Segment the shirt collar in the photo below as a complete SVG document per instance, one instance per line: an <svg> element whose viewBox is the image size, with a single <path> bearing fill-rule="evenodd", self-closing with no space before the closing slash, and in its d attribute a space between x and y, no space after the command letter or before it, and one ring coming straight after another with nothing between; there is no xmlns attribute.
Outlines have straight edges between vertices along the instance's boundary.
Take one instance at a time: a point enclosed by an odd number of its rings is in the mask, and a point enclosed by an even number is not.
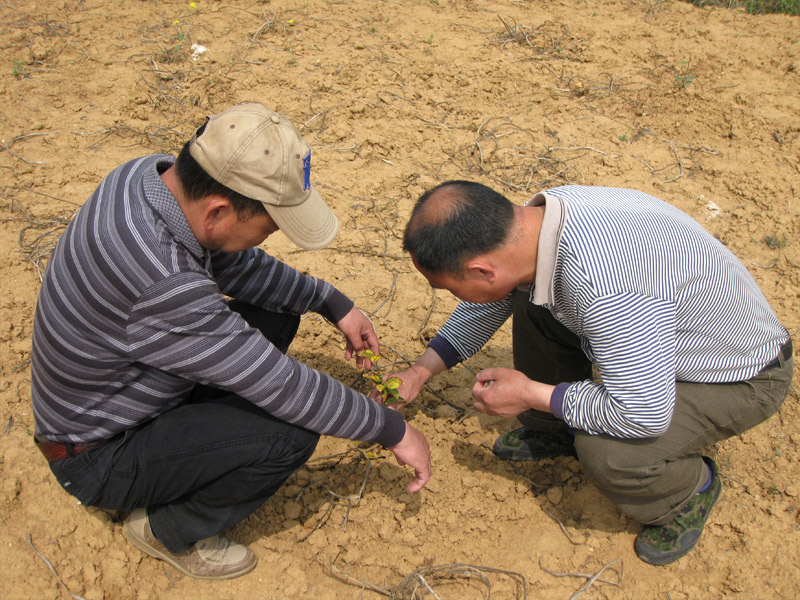
<svg viewBox="0 0 800 600"><path fill-rule="evenodd" d="M539 192L526 203L527 206L538 206L545 205L545 212L539 235L535 280L535 284L531 290L531 301L535 304L540 305L553 304L554 294L554 276L558 242L566 218L567 208L561 199L546 192Z"/></svg>
<svg viewBox="0 0 800 600"><path fill-rule="evenodd" d="M167 164L174 164L175 158L171 156L165 155L155 162L152 167L145 172L143 179L144 193L152 208L158 213L178 242L185 246L202 264L206 264L208 252L199 243L193 233L177 201L159 175L159 166Z"/></svg>

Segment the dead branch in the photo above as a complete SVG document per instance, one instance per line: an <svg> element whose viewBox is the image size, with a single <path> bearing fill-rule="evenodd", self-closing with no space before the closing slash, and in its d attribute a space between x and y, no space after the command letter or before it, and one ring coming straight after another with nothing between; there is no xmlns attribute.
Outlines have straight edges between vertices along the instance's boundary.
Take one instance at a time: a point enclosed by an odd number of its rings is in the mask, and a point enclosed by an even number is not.
<svg viewBox="0 0 800 600"><path fill-rule="evenodd" d="M362 589L368 589L384 596L391 597L391 591L385 588L382 588L365 580L359 579L340 569L331 561L327 566L335 578L348 584L353 585Z"/></svg>
<svg viewBox="0 0 800 600"><path fill-rule="evenodd" d="M556 184L570 183L577 178L577 174L573 175L571 162L592 151L602 153L600 150L587 146L563 147L558 146L539 150L535 149L537 141L532 132L515 124L507 117L489 117L477 128L474 141L449 153L449 160L443 162L437 169L437 177L441 178L441 170L448 165L453 165L462 173L469 176L482 175L508 188L522 193L532 189L537 190Z"/></svg>
<svg viewBox="0 0 800 600"><path fill-rule="evenodd" d="M56 579L60 586L75 600L85 600L84 598L70 591L66 585L61 579L51 562L40 552L34 546L30 533L26 533L26 538L27 542L36 555L42 560Z"/></svg>
<svg viewBox="0 0 800 600"><path fill-rule="evenodd" d="M100 139L88 147L91 149L97 149L100 144L108 138L115 135L124 138L139 138L134 141L133 145L153 148L160 151L171 150L179 148L184 143L186 135L177 130L185 121L175 126L147 127L143 129L139 129L124 125L119 125L103 131L106 134Z"/></svg>
<svg viewBox="0 0 800 600"><path fill-rule="evenodd" d="M58 242L61 232L65 229L72 217L72 214L55 217L49 220L38 219L27 213L20 217L0 220L0 222L19 221L28 223L20 231L18 237L19 251L33 266L41 283L47 260ZM39 231L46 230L30 241L26 240L29 231ZM17 188L30 191L34 191L27 188Z"/></svg>
<svg viewBox="0 0 800 600"><path fill-rule="evenodd" d="M56 135L67 133L84 137L106 133L110 130L100 130L92 132L69 130L58 130L56 131L25 134L13 137L7 142L4 141L0 142L0 151L4 150L16 158L28 164L35 165L48 164L47 161L32 161L27 159L12 151L11 148L15 143L25 140L37 137Z"/></svg>
<svg viewBox="0 0 800 600"><path fill-rule="evenodd" d="M667 141L672 150L677 162L679 169L678 175L670 179L668 179L663 183L668 183L676 181L682 177L684 173L684 169L683 164L673 142Z"/></svg>
<svg viewBox="0 0 800 600"><path fill-rule="evenodd" d="M632 157L646 166L653 176L672 168L677 164L678 172L677 176L662 180L662 183L669 183L679 180L685 173L683 161L678 151L678 148L689 150L689 158L694 160L694 156L699 153L705 154L718 155L719 152L704 146L697 147L681 145L666 139L662 139L670 148L675 159L675 163L671 163L661 168L655 168L642 158L633 154ZM644 133L652 133L650 130Z"/></svg>
<svg viewBox="0 0 800 600"><path fill-rule="evenodd" d="M515 43L532 49L539 58L557 56L563 49L567 42L572 43L577 41L570 35L569 28L566 24L547 21L538 27L530 27L517 24L513 18L506 19L497 15L505 29L495 37L494 43L499 44L502 50L510 43ZM561 30L555 34L550 32L548 28Z"/></svg>
<svg viewBox="0 0 800 600"><path fill-rule="evenodd" d="M452 584L454 582L473 587L479 584L486 589L486 598L491 596L492 582L488 574L510 577L514 584L514 598L526 600L528 596L528 581L521 573L497 568L458 563L444 564L420 568L410 573L398 584L390 588L383 588L364 580L355 577L335 566L333 560L328 566L332 576L345 583L367 589L388 597L392 600L414 600L423 598L428 592L435 598L440 598L435 589L440 583Z"/></svg>
<svg viewBox="0 0 800 600"><path fill-rule="evenodd" d="M339 474L345 473L341 480L333 489L324 487L327 497L322 506L326 507L324 514L320 517L309 532L298 540L298 542L304 541L329 520L331 514L336 506L345 505L346 510L343 527L346 532L351 510L354 506L358 506L361 500L371 468L371 461L367 454L359 448L353 447L346 452L311 460L306 464L333 459L337 459L334 465L339 465L333 471L318 479L310 482L301 490L296 499L299 500L306 491L312 488L321 486L324 482ZM335 491L342 487L362 462L366 465L358 490L353 494L340 494ZM358 457L356 461L349 463L341 464L344 459L354 454Z"/></svg>
<svg viewBox="0 0 800 600"><path fill-rule="evenodd" d="M594 574L590 574L577 572L573 572L561 573L549 570L542 565L542 558L540 555L539 560L539 565L542 570L551 575L557 577L582 577L588 580L586 584L579 590L574 593L569 599L572 600L587 592L596 581L616 586L620 585L622 580L624 564L621 559L615 559L603 566L599 571ZM613 565L619 562L620 564L619 571L614 570L617 574L617 581L613 581L600 578L601 575Z"/></svg>
<svg viewBox="0 0 800 600"><path fill-rule="evenodd" d="M431 301L428 309L425 316L422 321L417 331L417 337L419 337L421 341L426 342L422 337L422 333L426 326L434 309L436 301L436 290L426 283L427 288L431 291Z"/></svg>
<svg viewBox="0 0 800 600"><path fill-rule="evenodd" d="M562 532L571 544L576 546L580 544L573 539L567 530L563 522L550 512L547 509L543 508L543 512L552 519L558 524Z"/></svg>

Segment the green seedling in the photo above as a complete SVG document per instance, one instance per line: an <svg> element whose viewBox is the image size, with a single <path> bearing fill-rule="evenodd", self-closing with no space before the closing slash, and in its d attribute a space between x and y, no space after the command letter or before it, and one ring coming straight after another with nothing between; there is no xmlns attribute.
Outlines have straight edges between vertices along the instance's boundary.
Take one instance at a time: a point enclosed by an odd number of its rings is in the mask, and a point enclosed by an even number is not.
<svg viewBox="0 0 800 600"><path fill-rule="evenodd" d="M782 249L785 245L785 239L770 235L763 238L764 243L771 249L775 250L776 249Z"/></svg>
<svg viewBox="0 0 800 600"><path fill-rule="evenodd" d="M12 72L14 77L17 79L22 79L24 75L24 70L25 62L14 59L13 62Z"/></svg>
<svg viewBox="0 0 800 600"><path fill-rule="evenodd" d="M389 377L385 381L378 371L377 363L383 357L369 350L363 350L357 354L371 362L371 368L363 374L363 377L373 382L376 388L381 395L384 404L390 404L404 401L399 393L399 387L404 383L402 379L398 377Z"/></svg>
<svg viewBox="0 0 800 600"><path fill-rule="evenodd" d="M695 78L695 74L687 74L685 75L676 75L675 77L676 81L681 88L687 88L693 82Z"/></svg>
<svg viewBox="0 0 800 600"><path fill-rule="evenodd" d="M676 82L680 88L685 89L692 84L695 79L695 75L689 71L690 61L679 61L679 65L684 65L680 67L680 72L675 75Z"/></svg>

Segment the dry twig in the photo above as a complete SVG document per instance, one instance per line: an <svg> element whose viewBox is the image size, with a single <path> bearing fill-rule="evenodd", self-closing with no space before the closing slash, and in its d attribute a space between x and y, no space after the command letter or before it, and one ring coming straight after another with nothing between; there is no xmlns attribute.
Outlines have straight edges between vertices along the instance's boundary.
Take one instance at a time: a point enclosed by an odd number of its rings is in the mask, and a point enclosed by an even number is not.
<svg viewBox="0 0 800 600"><path fill-rule="evenodd" d="M457 584L473 587L479 585L486 589L486 598L491 597L492 582L487 574L507 576L513 581L515 599L527 600L528 595L528 582L522 574L512 571L490 567L458 563L444 564L420 568L407 575L400 583L390 588L383 588L353 576L335 566L331 561L329 568L335 578L346 583L370 590L388 597L392 600L414 600L421 599L429 593L438 599L435 587L444 584L450 585Z"/></svg>
<svg viewBox="0 0 800 600"><path fill-rule="evenodd" d="M543 507L543 512L552 519L558 524L562 532L567 538L570 543L576 546L580 544L574 540L569 533L566 528L562 521L549 511Z"/></svg>
<svg viewBox="0 0 800 600"><path fill-rule="evenodd" d="M477 129L474 142L450 152L450 159L442 163L437 170L437 176L442 180L441 171L448 165L455 166L461 173L473 177L477 175L485 176L509 189L521 192L542 189L553 185L570 183L577 179L577 174L570 163L590 152L603 152L588 146L564 147L552 147L541 150L534 149L537 139L532 132L515 124L507 117L500 116L487 118Z"/></svg>
<svg viewBox="0 0 800 600"><path fill-rule="evenodd" d="M504 27L504 31L498 34L495 40L503 50L506 45L513 42L533 49L538 57L545 57L556 56L561 53L566 43L575 41L570 34L569 28L566 24L547 21L537 27L529 27L517 24L513 18L506 19L497 15ZM547 29L561 29L556 34L552 33Z"/></svg>
<svg viewBox="0 0 800 600"><path fill-rule="evenodd" d="M36 555L44 562L59 584L74 600L85 600L83 597L71 592L61 579L50 561L40 552L34 546L30 533L26 533L26 538L27 542Z"/></svg>
<svg viewBox="0 0 800 600"><path fill-rule="evenodd" d="M540 555L539 560L539 567L547 573L556 577L581 577L587 579L587 583L579 590L574 593L569 600L573 600L586 593L595 582L607 583L611 585L618 586L622 583L624 564L621 559L615 559L603 566L599 571L594 574L590 574L578 572L573 572L561 573L549 570L542 565L542 558ZM612 567L615 563L620 563L619 570L614 570L617 574L617 580L615 581L604 579L600 577L605 571Z"/></svg>
<svg viewBox="0 0 800 600"><path fill-rule="evenodd" d="M28 222L19 232L18 241L21 253L33 266L40 281L42 281L47 260L57 243L62 231L68 224L72 217L72 214L55 217L49 220L37 219L27 212L24 216L12 219L3 219L2 222L15 221ZM37 231L46 230L31 240L27 240L27 235L30 230Z"/></svg>
<svg viewBox="0 0 800 600"><path fill-rule="evenodd" d="M346 512L343 525L344 531L346 531L351 509L359 504L362 497L371 468L371 460L364 451L359 448L353 447L345 452L310 460L307 464L333 459L336 459L333 471L316 480L310 482L297 496L297 501L309 489L320 486L336 475L345 474L333 489L324 488L327 494L327 498L323 504L326 508L324 513L317 521L311 530L297 541L305 541L329 519L335 507L339 505L346 505ZM353 494L341 494L337 493L362 462L366 465L358 490ZM356 454L357 461L342 464L345 458Z"/></svg>
<svg viewBox="0 0 800 600"><path fill-rule="evenodd" d="M677 166L678 170L678 174L670 178L662 180L663 183L669 183L674 182L681 178L685 173L685 169L683 161L678 151L678 148L689 150L689 158L694 160L695 155L699 153L704 154L718 155L719 152L703 146L694 147L677 144L673 141L664 139L662 141L669 145L676 162L657 169L652 166L642 158L636 155L632 155L634 159L638 160L648 168L653 176L655 176L665 170L672 169Z"/></svg>

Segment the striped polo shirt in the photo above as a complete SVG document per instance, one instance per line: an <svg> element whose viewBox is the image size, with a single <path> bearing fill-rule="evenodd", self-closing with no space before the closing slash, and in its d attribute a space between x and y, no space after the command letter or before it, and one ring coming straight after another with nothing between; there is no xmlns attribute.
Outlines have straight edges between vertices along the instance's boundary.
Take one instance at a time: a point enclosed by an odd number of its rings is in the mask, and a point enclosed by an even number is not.
<svg viewBox="0 0 800 600"><path fill-rule="evenodd" d="M37 436L64 443L92 442L106 439L160 415L185 399L195 384L206 384L236 393L283 420L323 434L393 445L401 440L406 429L401 415L282 353L227 305L226 296L266 309L298 315L314 310L336 323L354 304L325 281L304 275L257 248L235 253L210 252L199 245L175 199L158 175L175 162L172 156L156 155L132 160L110 173L76 215L57 245L46 271L35 315L32 360L32 396Z"/></svg>
<svg viewBox="0 0 800 600"><path fill-rule="evenodd" d="M603 433L622 438L652 437L667 431L673 413L676 381L714 383L745 381L754 376L775 357L789 336L746 267L721 243L689 216L658 198L634 190L565 185L534 196L527 204L546 207L539 241L535 280L530 286L530 302L548 308L556 319L579 336L583 352L598 366L602 382L588 381L559 383L551 398L551 410L571 427L595 434ZM449 367L475 354L512 314L512 297L491 304L460 303L430 344Z"/></svg>

